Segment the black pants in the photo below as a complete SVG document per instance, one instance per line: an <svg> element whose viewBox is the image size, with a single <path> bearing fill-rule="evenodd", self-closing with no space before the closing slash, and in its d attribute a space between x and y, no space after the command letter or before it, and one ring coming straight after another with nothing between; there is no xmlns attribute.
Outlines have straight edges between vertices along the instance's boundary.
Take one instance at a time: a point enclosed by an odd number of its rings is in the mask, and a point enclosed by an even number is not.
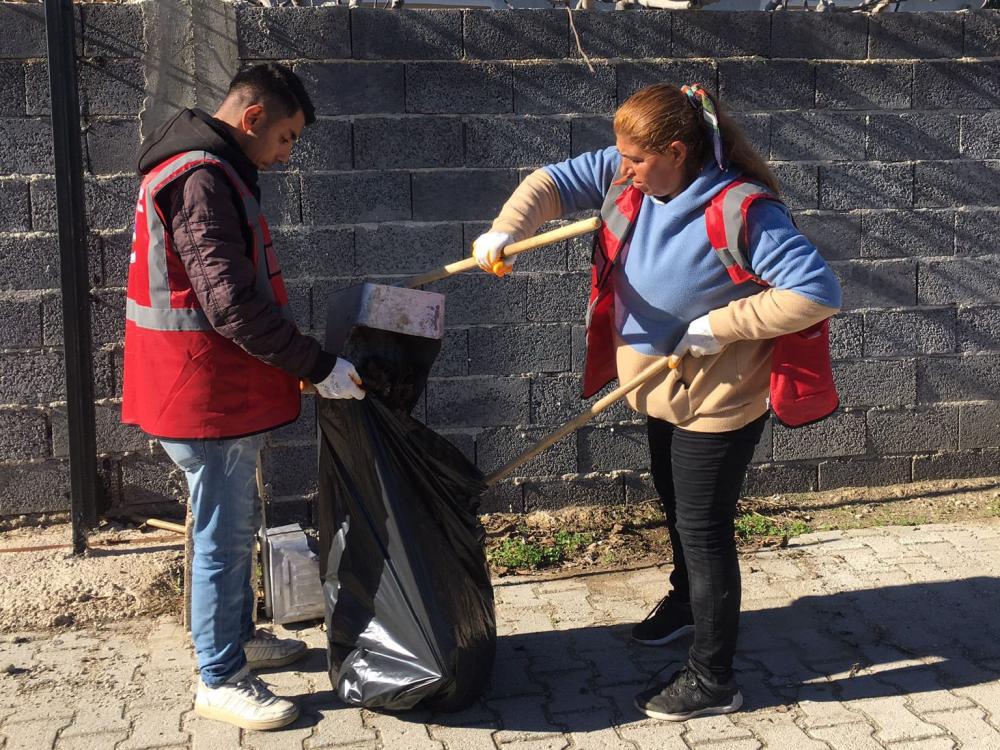
<svg viewBox="0 0 1000 750"><path fill-rule="evenodd" d="M736 508L748 466L767 420L767 414L738 430L722 433L699 433L678 428L667 422L650 417L647 424L653 481L665 511L675 565L670 577L672 603L690 603L694 622L694 640L689 652L689 667L709 683L726 682L732 675L732 663L736 645L741 597L741 582L735 542L734 524Z"/></svg>

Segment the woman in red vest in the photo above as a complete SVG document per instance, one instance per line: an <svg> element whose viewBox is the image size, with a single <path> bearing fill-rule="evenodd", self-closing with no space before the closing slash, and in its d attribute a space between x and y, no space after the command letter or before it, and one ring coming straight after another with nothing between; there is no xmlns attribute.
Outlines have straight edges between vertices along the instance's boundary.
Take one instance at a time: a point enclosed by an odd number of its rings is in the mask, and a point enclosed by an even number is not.
<svg viewBox="0 0 1000 750"><path fill-rule="evenodd" d="M734 711L743 703L732 669L737 636L741 589L734 533L735 510L746 472L766 423L773 386L772 367L773 340L813 329L802 341L818 341L819 355L826 355L823 322L840 308L840 286L817 250L797 229L778 195L777 181L734 123L720 111L714 97L697 84L680 88L662 83L637 92L618 109L614 122L616 145L537 170L520 184L488 231L474 242L474 254L483 269L502 275L512 267L502 259L503 246L533 234L544 222L580 211L600 209L605 222L595 246L583 396L591 395L617 376L623 383L666 355L681 357L679 366L646 383L627 397L629 406L647 418L651 472L666 515L674 556L670 591L632 632L633 640L655 647L694 631L687 663L666 682L637 696L636 705L645 715L670 721ZM808 399L787 399L783 388L778 416L798 424L827 415L837 405L828 366Z"/></svg>

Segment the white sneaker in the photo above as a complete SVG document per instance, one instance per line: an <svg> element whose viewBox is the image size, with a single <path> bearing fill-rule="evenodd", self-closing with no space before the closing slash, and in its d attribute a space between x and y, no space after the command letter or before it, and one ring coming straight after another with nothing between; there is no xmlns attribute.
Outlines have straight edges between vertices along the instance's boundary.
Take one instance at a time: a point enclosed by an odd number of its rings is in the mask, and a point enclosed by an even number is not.
<svg viewBox="0 0 1000 750"><path fill-rule="evenodd" d="M307 651L307 646L305 642L293 639L280 639L268 631L258 630L253 638L243 644L248 668L252 670L276 668L290 664L305 655Z"/></svg>
<svg viewBox="0 0 1000 750"><path fill-rule="evenodd" d="M200 716L229 723L245 729L254 730L278 729L295 721L299 714L299 706L288 700L276 697L260 679L243 669L224 684L216 688L209 687L199 680L195 703L195 713Z"/></svg>

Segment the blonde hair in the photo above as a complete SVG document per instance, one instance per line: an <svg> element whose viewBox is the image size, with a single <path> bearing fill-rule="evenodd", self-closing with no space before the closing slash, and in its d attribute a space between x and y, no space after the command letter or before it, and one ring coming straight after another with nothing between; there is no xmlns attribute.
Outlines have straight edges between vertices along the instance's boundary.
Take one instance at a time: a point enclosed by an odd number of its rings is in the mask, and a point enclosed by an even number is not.
<svg viewBox="0 0 1000 750"><path fill-rule="evenodd" d="M660 83L641 89L628 98L617 111L614 120L615 135L627 138L645 150L665 154L671 142L680 141L688 147L687 163L691 179L697 174L705 160L713 151L712 138L708 132L701 108L693 105L686 94L674 85ZM725 163L749 179L762 184L776 194L780 191L777 181L764 159L754 150L739 127L720 107L715 96L709 94L718 116Z"/></svg>

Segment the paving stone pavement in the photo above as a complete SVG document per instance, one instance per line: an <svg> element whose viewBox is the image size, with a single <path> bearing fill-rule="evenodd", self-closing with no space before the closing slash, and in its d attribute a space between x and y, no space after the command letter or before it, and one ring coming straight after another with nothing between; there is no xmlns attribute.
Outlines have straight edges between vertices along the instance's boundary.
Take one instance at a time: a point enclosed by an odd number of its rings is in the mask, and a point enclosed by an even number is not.
<svg viewBox="0 0 1000 750"><path fill-rule="evenodd" d="M1000 522L814 533L794 539L787 548L743 555L744 598L737 666L745 697L743 712L673 724L645 719L632 708L632 697L663 667L665 676L683 661L687 642L653 650L627 643L628 625L662 595L668 570L657 567L577 576L555 580L503 579L496 586L499 639L494 681L482 701L460 714L432 715L422 710L390 716L339 704L325 674L324 633L316 626L294 631L312 647L297 670L263 674L276 692L301 701L302 717L287 730L266 733L245 731L196 717L192 710L195 675L191 651L177 622L168 618L90 630L0 636L0 748L7 750L285 749L528 750L575 748L582 750L752 750L760 747L799 750L931 750L1000 748Z"/></svg>

